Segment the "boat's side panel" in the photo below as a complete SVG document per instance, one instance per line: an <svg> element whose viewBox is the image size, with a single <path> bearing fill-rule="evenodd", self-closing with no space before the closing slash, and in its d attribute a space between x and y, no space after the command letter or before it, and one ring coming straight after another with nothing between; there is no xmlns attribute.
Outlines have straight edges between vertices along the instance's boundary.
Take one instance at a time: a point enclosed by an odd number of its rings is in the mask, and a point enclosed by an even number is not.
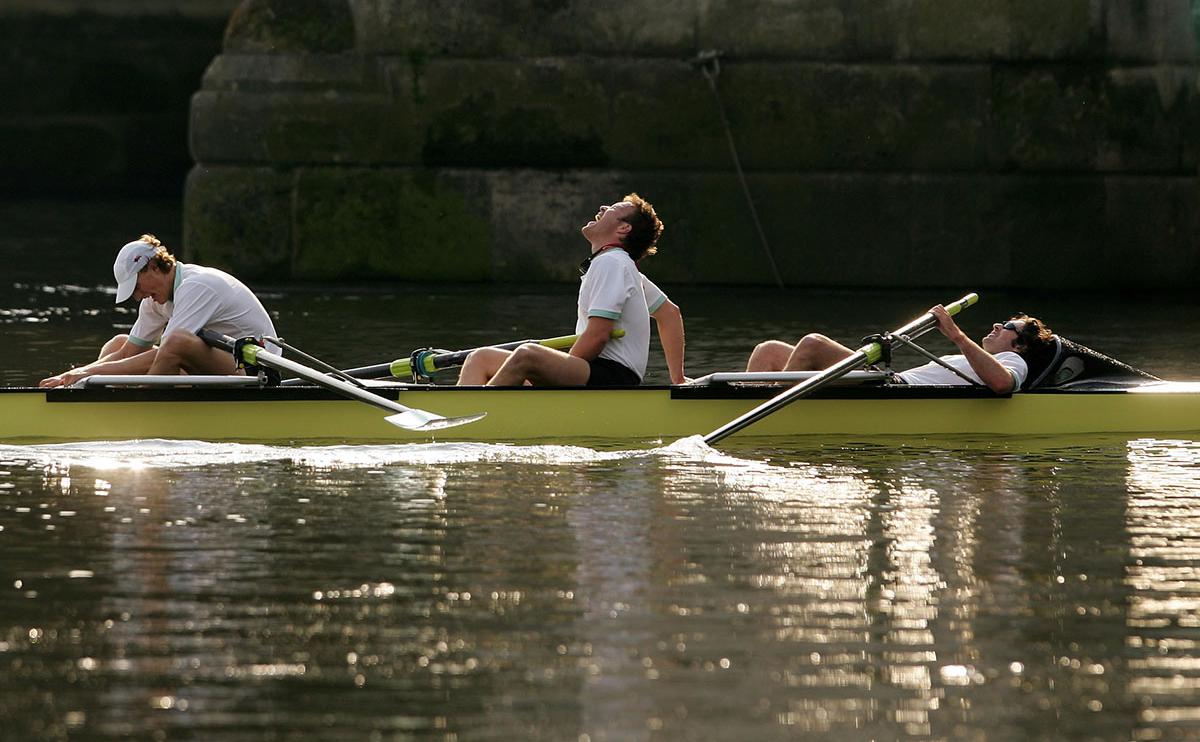
<svg viewBox="0 0 1200 742"><path fill-rule="evenodd" d="M41 395L29 394L16 401L8 394L0 398L5 410L16 409L17 415L0 420L0 438L42 438L72 440L117 440L151 438L208 440L284 440L394 438L403 431L383 421L384 413L365 404L341 400L231 401L172 401L165 395L158 400L116 401L49 402Z"/></svg>
<svg viewBox="0 0 1200 742"><path fill-rule="evenodd" d="M332 398L263 395L252 391L184 401L165 390L132 398L119 395L59 396L50 400L40 391L0 393L0 439L110 440L144 438L304 441L329 440L468 440L501 441L595 438L650 440L675 438L707 433L762 402L756 398L674 398L668 389L584 390L458 390L450 392L406 391L397 395L400 403L454 416L487 411L487 418L469 425L440 431L435 435L409 433L385 422L383 412L362 403ZM1021 394L1008 398L900 392L896 397L857 398L846 395L799 401L748 428L741 435L765 436L818 435L1046 435L1090 433L1164 433L1200 430L1200 393L1154 394L1100 393Z"/></svg>

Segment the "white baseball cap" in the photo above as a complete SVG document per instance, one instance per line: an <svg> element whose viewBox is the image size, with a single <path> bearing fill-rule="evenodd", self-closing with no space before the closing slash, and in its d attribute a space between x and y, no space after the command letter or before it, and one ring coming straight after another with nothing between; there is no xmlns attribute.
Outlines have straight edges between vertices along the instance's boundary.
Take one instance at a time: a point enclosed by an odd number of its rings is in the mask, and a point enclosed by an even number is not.
<svg viewBox="0 0 1200 742"><path fill-rule="evenodd" d="M139 240L127 243L120 250L113 267L114 276L117 282L116 303L120 303L128 299L132 294L135 288L139 272L147 266L150 260L157 252L158 248L147 242Z"/></svg>

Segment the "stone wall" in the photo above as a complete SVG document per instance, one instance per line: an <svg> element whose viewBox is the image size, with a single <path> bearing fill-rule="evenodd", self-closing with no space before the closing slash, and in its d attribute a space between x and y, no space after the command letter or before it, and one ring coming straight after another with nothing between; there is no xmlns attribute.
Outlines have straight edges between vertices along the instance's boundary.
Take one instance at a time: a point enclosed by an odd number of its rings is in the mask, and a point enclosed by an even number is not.
<svg viewBox="0 0 1200 742"><path fill-rule="evenodd" d="M701 51L720 51L719 66L710 66L774 258L789 285L868 286L895 285L1133 287L1190 286L1200 274L1200 0L625 0L514 0L507 2L400 0L244 0L230 21L224 47L192 101L191 148L197 164L188 179L185 213L186 250L194 258L247 273L300 279L569 280L584 246L577 229L602 204L634 189L656 202L667 226L660 250L643 268L665 282L769 283L773 277L734 171L717 100L696 58Z"/></svg>
<svg viewBox="0 0 1200 742"><path fill-rule="evenodd" d="M238 0L0 0L0 193L12 195L61 195L168 194L177 198L192 161L186 145L190 97L199 86L204 69L220 51L225 23Z"/></svg>

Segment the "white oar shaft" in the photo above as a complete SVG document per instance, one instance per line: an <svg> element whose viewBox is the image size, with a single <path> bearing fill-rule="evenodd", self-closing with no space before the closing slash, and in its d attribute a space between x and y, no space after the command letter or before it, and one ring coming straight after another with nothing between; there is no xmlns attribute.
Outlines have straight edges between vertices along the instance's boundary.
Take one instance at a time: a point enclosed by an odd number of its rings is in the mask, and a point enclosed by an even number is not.
<svg viewBox="0 0 1200 742"><path fill-rule="evenodd" d="M392 413L385 419L391 424L410 430L430 430L455 426L475 421L484 417L487 413L453 418L449 418L423 410L408 407L341 380L248 343L241 348L241 361L290 373L348 398L363 402ZM237 341L221 334L203 330L196 333L208 344L234 352L237 347Z"/></svg>
<svg viewBox="0 0 1200 742"><path fill-rule="evenodd" d="M342 394L393 413L404 413L412 409L351 384L280 356L261 349L255 355L257 363L290 373L307 381L336 390Z"/></svg>
<svg viewBox="0 0 1200 742"><path fill-rule="evenodd" d="M854 370L880 359L883 347L878 341L866 344L846 358L815 376L791 388L706 435L703 441L711 445L749 426L791 403L812 393ZM932 313L928 312L889 334L897 336L916 336L936 326L938 320ZM949 314L954 315L979 300L977 294L972 293L945 307Z"/></svg>
<svg viewBox="0 0 1200 742"><path fill-rule="evenodd" d="M870 363L870 355L864 349L872 346L866 346L850 356L831 367L821 374L802 382L715 430L704 437L705 443L712 445L760 420L796 400L811 393L846 374ZM872 345L878 348L878 343Z"/></svg>

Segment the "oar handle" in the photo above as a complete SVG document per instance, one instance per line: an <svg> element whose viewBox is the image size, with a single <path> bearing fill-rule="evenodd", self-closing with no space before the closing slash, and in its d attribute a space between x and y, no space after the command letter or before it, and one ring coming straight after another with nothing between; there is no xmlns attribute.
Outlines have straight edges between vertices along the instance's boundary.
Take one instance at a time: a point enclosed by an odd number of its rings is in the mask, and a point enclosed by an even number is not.
<svg viewBox="0 0 1200 742"><path fill-rule="evenodd" d="M929 330L937 325L937 319L931 312L927 312L908 324L892 332L891 335L911 335ZM977 303L979 298L976 293L970 293L958 300L942 306L952 316L959 314L962 310Z"/></svg>
<svg viewBox="0 0 1200 742"><path fill-rule="evenodd" d="M945 306L948 313L953 316L957 314L967 307L972 306L978 302L979 298L978 293L971 293L966 295L957 301Z"/></svg>
<svg viewBox="0 0 1200 742"><path fill-rule="evenodd" d="M221 333L206 329L196 331L197 336L209 345L226 351L235 355L238 341L234 338ZM243 357L236 360L252 365L256 365L257 354L261 347L252 343L243 343L241 352Z"/></svg>
<svg viewBox="0 0 1200 742"><path fill-rule="evenodd" d="M233 354L236 341L232 337L207 329L201 329L196 332L197 336L210 346L222 349Z"/></svg>
<svg viewBox="0 0 1200 742"><path fill-rule="evenodd" d="M906 325L891 332L890 335L907 337L914 340L937 326L937 319L931 312L927 312ZM956 301L943 305L948 314L952 316L959 314L962 310L977 303L979 299L978 294L970 293ZM883 350L881 343L869 343L858 350L866 355L868 364L881 361Z"/></svg>

